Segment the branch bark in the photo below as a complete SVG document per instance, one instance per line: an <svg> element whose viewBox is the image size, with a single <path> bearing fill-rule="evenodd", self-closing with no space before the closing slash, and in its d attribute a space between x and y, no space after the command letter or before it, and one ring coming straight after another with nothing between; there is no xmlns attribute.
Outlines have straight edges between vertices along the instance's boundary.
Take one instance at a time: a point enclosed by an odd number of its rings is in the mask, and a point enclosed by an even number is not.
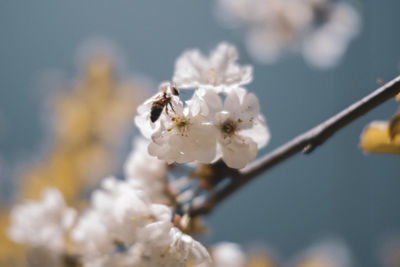
<svg viewBox="0 0 400 267"><path fill-rule="evenodd" d="M400 93L400 76L382 86L373 92L327 120L308 131L302 134L245 167L231 176L231 182L219 191L212 194L208 200L200 206L192 208L189 212L190 216L193 217L209 213L216 206L226 198L256 177L300 152L307 154L311 152L330 138L338 131L347 125L388 100ZM232 174L233 172L226 172Z"/></svg>

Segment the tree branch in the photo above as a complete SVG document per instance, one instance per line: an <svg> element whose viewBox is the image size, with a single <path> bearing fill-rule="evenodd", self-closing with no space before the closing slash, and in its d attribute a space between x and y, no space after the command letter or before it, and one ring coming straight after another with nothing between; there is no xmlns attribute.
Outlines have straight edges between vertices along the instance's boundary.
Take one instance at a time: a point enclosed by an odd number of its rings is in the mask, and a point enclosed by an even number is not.
<svg viewBox="0 0 400 267"><path fill-rule="evenodd" d="M220 190L211 195L209 199L200 206L192 208L189 212L192 217L208 213L217 205L233 193L249 182L260 174L283 162L299 152L306 154L311 153L317 147L326 141L338 131L350 123L386 101L394 97L400 93L400 75L398 77L387 83L370 94L350 106L329 119L295 138L245 167L231 177L231 183Z"/></svg>

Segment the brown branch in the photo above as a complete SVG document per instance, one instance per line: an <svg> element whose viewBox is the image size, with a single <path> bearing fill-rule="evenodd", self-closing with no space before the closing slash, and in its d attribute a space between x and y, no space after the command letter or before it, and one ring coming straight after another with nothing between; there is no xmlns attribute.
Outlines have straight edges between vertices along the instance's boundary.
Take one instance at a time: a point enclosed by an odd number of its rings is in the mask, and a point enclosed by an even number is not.
<svg viewBox="0 0 400 267"><path fill-rule="evenodd" d="M198 207L194 207L189 212L192 217L208 213L217 205L233 193L249 182L260 174L283 162L299 152L306 154L310 153L317 147L326 141L338 131L350 123L386 101L394 97L400 93L400 75L398 77L387 83L362 99L358 101L329 119L295 138L240 170L237 174L232 177L232 181L225 187L211 196L204 204Z"/></svg>

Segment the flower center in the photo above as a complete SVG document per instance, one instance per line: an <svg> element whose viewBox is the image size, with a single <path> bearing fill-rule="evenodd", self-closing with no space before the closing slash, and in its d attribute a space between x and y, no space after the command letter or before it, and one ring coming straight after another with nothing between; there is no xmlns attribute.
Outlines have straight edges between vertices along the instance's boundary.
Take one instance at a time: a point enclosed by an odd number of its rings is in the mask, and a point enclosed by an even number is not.
<svg viewBox="0 0 400 267"><path fill-rule="evenodd" d="M229 136L234 135L237 129L237 125L236 122L229 120L225 122L221 127L222 132L228 135Z"/></svg>
<svg viewBox="0 0 400 267"><path fill-rule="evenodd" d="M173 127L170 128L170 130L174 127L179 128L177 129L181 132L184 132L188 130L188 128L190 125L190 120L184 117L174 117L171 119L174 123Z"/></svg>

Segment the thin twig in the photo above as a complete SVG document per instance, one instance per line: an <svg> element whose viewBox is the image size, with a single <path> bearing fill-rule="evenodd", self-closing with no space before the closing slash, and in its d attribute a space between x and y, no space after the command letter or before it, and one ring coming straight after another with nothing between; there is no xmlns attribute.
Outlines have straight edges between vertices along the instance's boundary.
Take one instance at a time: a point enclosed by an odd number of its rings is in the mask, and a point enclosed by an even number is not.
<svg viewBox="0 0 400 267"><path fill-rule="evenodd" d="M299 152L306 154L310 153L317 147L323 143L338 131L350 123L391 98L395 97L400 91L400 75L398 77L387 83L362 99L358 101L329 119L295 138L240 170L232 179L231 183L214 194L202 205L191 210L190 214L192 217L208 213L217 205L233 193L259 175L284 161Z"/></svg>

